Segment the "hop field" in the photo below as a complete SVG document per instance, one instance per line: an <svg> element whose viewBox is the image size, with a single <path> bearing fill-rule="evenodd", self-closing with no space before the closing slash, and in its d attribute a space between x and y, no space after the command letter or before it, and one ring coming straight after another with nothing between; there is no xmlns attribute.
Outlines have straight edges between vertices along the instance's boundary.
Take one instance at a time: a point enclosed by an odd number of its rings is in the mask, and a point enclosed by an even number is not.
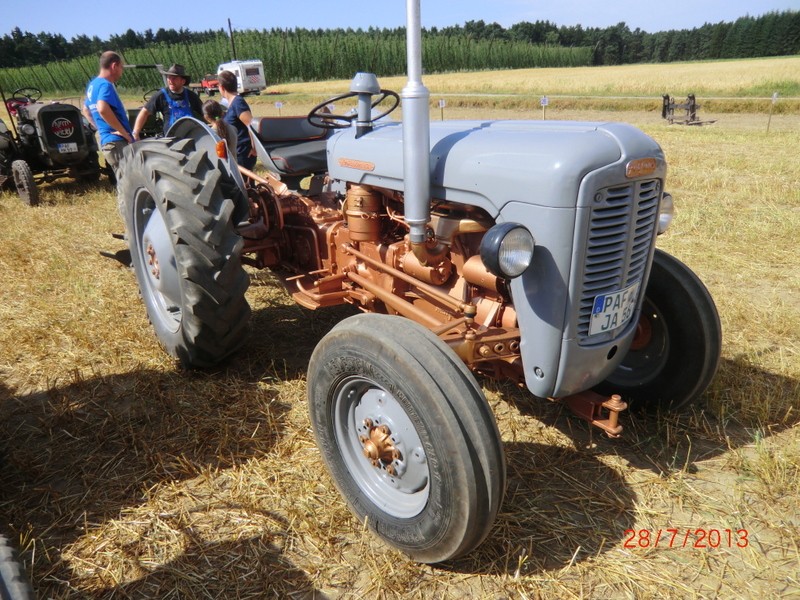
<svg viewBox="0 0 800 600"><path fill-rule="evenodd" d="M535 400L524 391L482 380L504 441L510 480L500 515L486 543L456 564L423 567L386 548L351 516L324 469L312 437L305 405L305 369L314 344L349 310L309 311L294 305L268 273L253 271L248 298L254 310L253 333L242 351L227 365L207 372L185 372L163 354L147 322L132 273L111 255L124 248L111 234L122 231L114 193L105 181L88 187L64 181L42 186L43 206L31 209L10 192L0 192L0 397L3 467L0 477L0 525L16 540L39 597L60 598L795 598L800 593L800 271L796 261L800 211L800 114L776 111L770 119L768 102L751 111L700 110L713 124L701 127L668 126L654 109L567 105L554 101L546 118L627 121L642 128L663 147L670 167L667 187L677 203L676 222L658 244L696 270L714 296L724 326L722 367L700 405L682 415L657 418L625 414L622 440L606 439L558 405ZM590 84L573 69L559 74L563 86L497 79L477 74L425 79L433 94L469 94L471 102L432 109L432 118L542 118L538 97L544 92L600 96L631 78L610 69L608 80ZM302 113L324 95L344 92L347 81L282 87L279 94L252 99L254 113L275 114L274 98L284 98L284 111ZM720 72L708 94L725 94L762 85L754 68L747 81ZM711 79L708 72L686 71L669 92L678 96ZM477 93L530 94L532 103L506 106ZM404 83L382 81L383 86L399 90Z"/></svg>

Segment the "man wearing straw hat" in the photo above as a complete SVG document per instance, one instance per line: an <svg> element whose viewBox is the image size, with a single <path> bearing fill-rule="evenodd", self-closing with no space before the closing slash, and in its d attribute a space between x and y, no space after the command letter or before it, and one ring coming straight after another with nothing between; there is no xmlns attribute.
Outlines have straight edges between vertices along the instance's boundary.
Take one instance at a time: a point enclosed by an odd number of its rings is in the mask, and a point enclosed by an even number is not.
<svg viewBox="0 0 800 600"><path fill-rule="evenodd" d="M160 90L152 96L138 114L133 129L134 138L138 140L142 129L150 115L159 112L163 115L165 135L171 125L178 119L185 116L194 116L202 121L202 103L198 95L187 87L190 77L186 74L184 66L180 64L174 64L166 71L161 71L162 75L166 76L168 86Z"/></svg>

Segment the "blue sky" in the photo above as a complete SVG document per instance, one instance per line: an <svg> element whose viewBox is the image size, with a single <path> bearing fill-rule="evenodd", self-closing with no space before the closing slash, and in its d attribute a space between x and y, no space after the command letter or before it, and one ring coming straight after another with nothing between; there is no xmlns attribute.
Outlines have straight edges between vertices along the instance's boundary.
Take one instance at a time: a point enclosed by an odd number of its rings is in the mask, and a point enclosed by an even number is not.
<svg viewBox="0 0 800 600"><path fill-rule="evenodd" d="M196 31L211 29L227 29L228 17L235 29L370 27L394 27L405 25L405 0L383 0L347 3L316 0L255 0L251 1L195 0L172 2L149 0L99 2L95 0L2 0L0 35L9 34L14 27L34 33L62 33L68 40L80 33L105 39L114 34L122 34L129 28L139 32L160 27ZM639 28L648 32L699 27L706 22L732 21L744 15L758 16L771 11L800 10L800 0L666 0L662 3L655 0L423 0L421 7L423 27L461 25L470 20L483 20L488 23L496 22L506 28L520 21L548 20L558 25L593 27L604 27L625 21L631 29Z"/></svg>

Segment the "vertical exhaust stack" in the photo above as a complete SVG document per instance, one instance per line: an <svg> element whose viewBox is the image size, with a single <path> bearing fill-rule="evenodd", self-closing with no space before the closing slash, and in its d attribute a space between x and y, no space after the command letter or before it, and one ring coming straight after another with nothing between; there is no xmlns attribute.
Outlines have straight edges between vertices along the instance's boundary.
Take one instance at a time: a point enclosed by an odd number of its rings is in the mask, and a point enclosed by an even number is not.
<svg viewBox="0 0 800 600"><path fill-rule="evenodd" d="M403 162L405 186L405 218L410 230L410 240L414 253L423 265L428 262L425 248L427 223L430 219L430 143L429 92L422 82L422 54L421 31L420 0L407 0L407 59L408 81L401 93L403 116Z"/></svg>

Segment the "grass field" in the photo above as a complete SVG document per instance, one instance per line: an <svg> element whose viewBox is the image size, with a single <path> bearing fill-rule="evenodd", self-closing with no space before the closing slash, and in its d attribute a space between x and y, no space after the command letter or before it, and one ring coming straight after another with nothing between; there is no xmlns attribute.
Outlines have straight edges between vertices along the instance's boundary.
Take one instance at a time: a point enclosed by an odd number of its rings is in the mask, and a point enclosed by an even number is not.
<svg viewBox="0 0 800 600"><path fill-rule="evenodd" d="M670 166L668 184L677 206L676 222L658 245L690 265L706 283L717 303L723 325L723 356L719 372L699 406L679 416L625 415L623 439L608 440L556 404L536 401L518 388L482 381L505 442L509 481L501 513L487 541L473 554L446 566L420 566L384 546L351 516L321 464L310 430L305 403L305 367L315 343L349 310L306 311L289 300L267 273L252 271L253 335L232 362L209 372L184 372L161 352L144 314L132 273L116 260L100 255L124 249L111 235L122 230L113 192L105 181L88 187L62 181L42 186L43 206L28 209L12 192L0 192L0 438L5 459L0 477L0 525L19 545L29 574L41 598L768 598L800 596L800 270L797 259L800 224L800 114L776 112L768 125L768 103L750 112L700 111L715 124L701 127L667 126L653 110L611 111L553 103L546 118L628 121L642 128L664 148ZM275 114L274 98L287 98L284 113L305 111L320 95L345 91L346 81L315 89L287 88L252 101L256 114ZM538 105L505 105L475 100L445 109L445 118L542 118ZM448 84L425 80L434 93L511 92L529 85L525 80L486 90L487 74L457 74ZM686 67L669 92L679 96L712 75ZM581 93L599 97L617 85L612 68L605 83L599 69ZM739 85L721 69L709 93L720 94ZM565 82L581 80L572 69L556 75ZM746 70L754 80L765 75L760 68ZM711 532L697 548L698 530ZM567 96L576 90L551 85Z"/></svg>

